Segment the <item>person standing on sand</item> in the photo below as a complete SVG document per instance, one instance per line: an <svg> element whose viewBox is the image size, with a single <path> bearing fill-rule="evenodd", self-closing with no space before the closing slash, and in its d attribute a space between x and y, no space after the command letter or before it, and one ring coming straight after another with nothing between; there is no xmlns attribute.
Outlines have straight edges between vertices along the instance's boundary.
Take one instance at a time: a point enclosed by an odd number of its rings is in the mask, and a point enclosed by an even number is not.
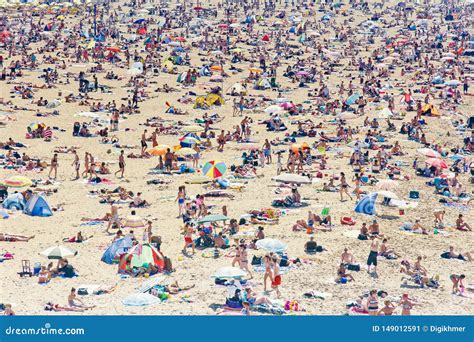
<svg viewBox="0 0 474 342"><path fill-rule="evenodd" d="M118 207L113 203L111 203L110 212L110 216L109 220L108 225L105 232L109 234L110 234L110 229L113 225L115 223L120 229L121 225L118 212Z"/></svg>
<svg viewBox="0 0 474 342"><path fill-rule="evenodd" d="M55 153L51 161L50 170L48 176L49 179L51 179L51 173L55 172L54 173L54 178L52 179L56 179L57 178L58 164L58 155L59 154Z"/></svg>
<svg viewBox="0 0 474 342"><path fill-rule="evenodd" d="M124 150L121 150L121 152L119 156L119 169L116 173L115 171L115 176L119 173L121 173L120 179L124 177L125 165Z"/></svg>
<svg viewBox="0 0 474 342"><path fill-rule="evenodd" d="M73 152L74 158L74 162L73 160L72 166L74 166L76 173L76 177L72 180L78 180L80 177L79 171L80 169L80 160L76 150L74 148Z"/></svg>
<svg viewBox="0 0 474 342"><path fill-rule="evenodd" d="M272 256L272 268L273 276L271 286L276 292L277 296L277 298L281 298L281 293L279 289L279 286L281 286L282 281L280 272L279 259L277 255Z"/></svg>
<svg viewBox="0 0 474 342"><path fill-rule="evenodd" d="M265 142L263 146L263 152L266 159L267 164L271 164L272 162L271 145L267 138L266 140L265 138Z"/></svg>
<svg viewBox="0 0 474 342"><path fill-rule="evenodd" d="M371 243L370 250L367 262L368 267L367 271L370 275L371 266L373 265L373 271L376 275L377 273L377 259L379 247L379 244L376 236L372 236L370 237Z"/></svg>
<svg viewBox="0 0 474 342"><path fill-rule="evenodd" d="M152 132L151 138L152 142L152 147L154 147L158 146L157 138L158 132L158 128L154 128L156 129Z"/></svg>
<svg viewBox="0 0 474 342"><path fill-rule="evenodd" d="M89 172L89 154L86 150L85 155L84 163L85 165L85 169L82 174L82 177L87 177L87 176Z"/></svg>
<svg viewBox="0 0 474 342"><path fill-rule="evenodd" d="M95 159L92 154L89 154L89 163L90 163L89 167L89 171L90 177L89 175L89 180L91 180L94 178L92 177L97 177L97 174L95 168Z"/></svg>
<svg viewBox="0 0 474 342"><path fill-rule="evenodd" d="M148 146L146 142L146 136L147 130L145 129L141 136L141 156L143 157L145 154L146 150Z"/></svg>

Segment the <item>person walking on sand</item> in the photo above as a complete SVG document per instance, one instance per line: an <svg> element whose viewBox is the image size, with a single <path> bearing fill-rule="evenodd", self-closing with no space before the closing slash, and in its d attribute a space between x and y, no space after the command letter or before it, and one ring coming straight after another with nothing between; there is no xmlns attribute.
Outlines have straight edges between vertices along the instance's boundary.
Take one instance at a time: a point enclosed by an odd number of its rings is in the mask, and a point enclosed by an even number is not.
<svg viewBox="0 0 474 342"><path fill-rule="evenodd" d="M51 179L51 175L54 171L54 178L52 179L56 179L57 178L58 164L58 154L56 153L55 152L51 161L50 170L48 176L49 179Z"/></svg>
<svg viewBox="0 0 474 342"><path fill-rule="evenodd" d="M348 186L348 184L344 173L342 171L340 174L340 190L339 188L340 196L340 200L342 203L343 199L343 193L347 194L352 201L352 198L348 191L349 184Z"/></svg>
<svg viewBox="0 0 474 342"><path fill-rule="evenodd" d="M115 172L114 176L115 175L116 177L118 173L121 173L120 179L124 177L125 165L124 150L121 150L121 152L119 156L119 170Z"/></svg>
<svg viewBox="0 0 474 342"><path fill-rule="evenodd" d="M73 160L72 166L74 166L76 173L76 177L72 180L78 180L80 177L79 170L80 172L80 159L78 155L76 150L74 148L73 152L74 158L74 162Z"/></svg>
<svg viewBox="0 0 474 342"><path fill-rule="evenodd" d="M368 267L367 271L370 275L371 267L373 264L373 273L377 274L377 259L379 248L379 244L376 236L372 236L370 237L371 243L370 250L367 262Z"/></svg>

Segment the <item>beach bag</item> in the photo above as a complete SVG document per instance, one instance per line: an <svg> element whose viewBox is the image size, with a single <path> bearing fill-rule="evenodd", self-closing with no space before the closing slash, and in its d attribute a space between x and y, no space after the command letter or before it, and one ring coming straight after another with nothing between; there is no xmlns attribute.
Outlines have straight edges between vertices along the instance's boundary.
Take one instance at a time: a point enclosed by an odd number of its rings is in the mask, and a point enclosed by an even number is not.
<svg viewBox="0 0 474 342"><path fill-rule="evenodd" d="M173 271L171 259L167 257L164 257L164 271L167 272L171 272Z"/></svg>
<svg viewBox="0 0 474 342"><path fill-rule="evenodd" d="M358 264L349 264L347 267L348 270L352 271L356 271L356 272L360 271L360 265Z"/></svg>
<svg viewBox="0 0 474 342"><path fill-rule="evenodd" d="M323 246L319 245L317 245L315 249L316 252L323 252Z"/></svg>
<svg viewBox="0 0 474 342"><path fill-rule="evenodd" d="M262 263L262 257L253 256L251 263L253 265L261 265Z"/></svg>
<svg viewBox="0 0 474 342"><path fill-rule="evenodd" d="M288 257L284 256L283 256L280 261L280 267L287 267L289 264Z"/></svg>
<svg viewBox="0 0 474 342"><path fill-rule="evenodd" d="M419 192L417 191L410 191L409 196L410 199L419 199Z"/></svg>

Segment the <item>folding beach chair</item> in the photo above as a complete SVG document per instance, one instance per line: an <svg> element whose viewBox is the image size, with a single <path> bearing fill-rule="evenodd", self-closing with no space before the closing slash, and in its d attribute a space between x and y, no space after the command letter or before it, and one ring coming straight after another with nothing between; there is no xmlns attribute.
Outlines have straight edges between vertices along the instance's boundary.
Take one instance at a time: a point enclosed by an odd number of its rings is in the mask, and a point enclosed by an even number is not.
<svg viewBox="0 0 474 342"><path fill-rule="evenodd" d="M27 274L30 278L33 274L33 273L31 270L30 261L28 260L22 260L22 271L17 273L21 276L19 277L27 276Z"/></svg>

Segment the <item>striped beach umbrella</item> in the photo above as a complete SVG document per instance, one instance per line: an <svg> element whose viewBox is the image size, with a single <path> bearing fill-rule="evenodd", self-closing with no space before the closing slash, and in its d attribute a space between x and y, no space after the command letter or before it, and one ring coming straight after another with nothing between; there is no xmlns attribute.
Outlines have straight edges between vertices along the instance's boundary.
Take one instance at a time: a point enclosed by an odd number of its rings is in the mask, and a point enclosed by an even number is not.
<svg viewBox="0 0 474 342"><path fill-rule="evenodd" d="M27 177L23 176L16 175L18 176L12 176L0 182L1 185L9 187L18 187L16 188L30 186L33 184L31 180Z"/></svg>
<svg viewBox="0 0 474 342"><path fill-rule="evenodd" d="M225 163L221 161L217 161L213 160L214 161L210 161L205 164L202 170L203 174L208 177L214 179L221 177L225 174L227 168Z"/></svg>

